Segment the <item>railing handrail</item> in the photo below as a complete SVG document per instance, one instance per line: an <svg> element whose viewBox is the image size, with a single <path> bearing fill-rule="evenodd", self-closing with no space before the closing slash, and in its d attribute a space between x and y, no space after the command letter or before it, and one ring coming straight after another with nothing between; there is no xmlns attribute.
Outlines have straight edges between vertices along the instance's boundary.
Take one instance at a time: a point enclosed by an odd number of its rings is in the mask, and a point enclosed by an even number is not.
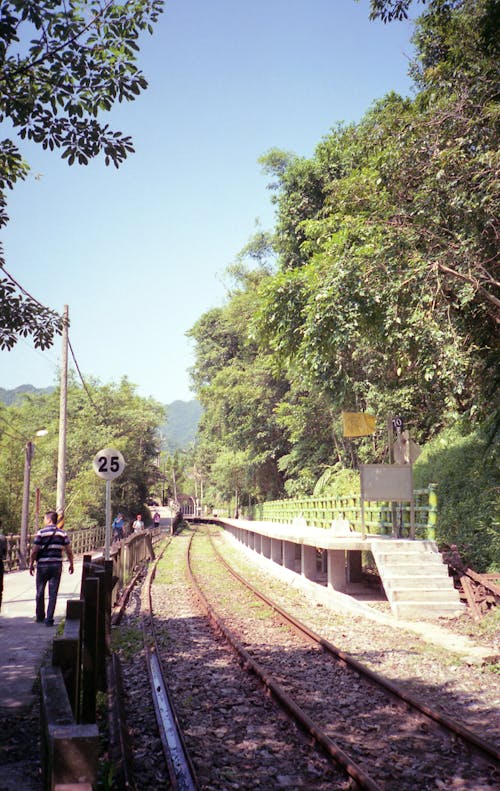
<svg viewBox="0 0 500 791"><path fill-rule="evenodd" d="M322 528L330 528L332 521L339 518L347 519L354 529L362 530L361 495L353 494L335 496L331 495L308 496L270 501L240 508L240 516L265 521L290 523L294 518L303 517L307 524ZM380 501L364 501L364 522L367 533L391 534L393 529L393 514L395 510L398 532L400 536L410 535L410 502L396 503ZM431 483L426 489L414 489L415 537L432 540L436 539L437 509L437 486ZM221 516L226 509L217 507L217 511Z"/></svg>

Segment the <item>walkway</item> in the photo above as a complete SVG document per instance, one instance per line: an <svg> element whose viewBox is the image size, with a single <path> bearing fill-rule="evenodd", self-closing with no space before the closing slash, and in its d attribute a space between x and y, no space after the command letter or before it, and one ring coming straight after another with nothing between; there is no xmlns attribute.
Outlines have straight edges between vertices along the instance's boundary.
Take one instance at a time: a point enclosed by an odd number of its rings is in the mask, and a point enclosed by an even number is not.
<svg viewBox="0 0 500 791"><path fill-rule="evenodd" d="M35 622L35 577L30 576L29 571L13 572L5 574L2 608L0 612L0 711L17 709L31 704L34 698L33 687L39 668L46 653L50 650L51 642L57 630L57 625L66 614L66 600L80 597L82 559L76 559L74 575L69 575L67 561L63 565L63 572L60 585L55 614L55 627L49 627Z"/></svg>

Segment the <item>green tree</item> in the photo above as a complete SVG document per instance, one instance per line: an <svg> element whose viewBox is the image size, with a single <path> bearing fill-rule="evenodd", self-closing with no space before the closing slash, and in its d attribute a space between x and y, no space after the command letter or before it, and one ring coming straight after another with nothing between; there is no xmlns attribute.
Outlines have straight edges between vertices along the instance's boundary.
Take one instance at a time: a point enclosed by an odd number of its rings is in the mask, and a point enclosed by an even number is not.
<svg viewBox="0 0 500 791"><path fill-rule="evenodd" d="M69 529L91 526L103 522L105 487L92 469L92 459L102 447L118 447L127 462L124 472L112 485L112 509L132 514L143 508L148 492L157 472L156 461L158 455L157 430L164 420L164 407L151 399L144 399L136 395L134 387L124 378L119 385L113 384L102 387L96 382L88 382L86 392L72 380L68 386L65 521ZM33 439L38 429L47 429L47 435L36 440L32 466L30 513L34 513L35 488L40 488L42 512L55 506L57 473L59 408L59 393L56 389L51 395L25 395L21 404L3 409L0 434L0 514L9 528L15 533L20 523L23 484L24 448L26 441Z"/></svg>
<svg viewBox="0 0 500 791"><path fill-rule="evenodd" d="M241 258L229 270L234 286L224 307L205 314L188 333L196 342L196 358L192 373L193 382L197 388L197 396L204 408L200 422L198 446L194 456L210 482L217 488L216 468L207 459L217 459L221 454L245 452L249 462L249 472L245 484L245 494L252 498L274 497L282 492L283 481L276 462L282 453L283 433L277 425L274 409L288 386L286 380L273 372L264 353L260 354L251 330L251 321L256 309L256 298L259 284L268 277L268 265L260 259L260 254L250 258L260 261L258 268L247 268ZM256 249L253 243L245 251L243 258Z"/></svg>
<svg viewBox="0 0 500 791"><path fill-rule="evenodd" d="M421 90L414 102L391 95L377 103L359 124L336 128L319 146L311 162L272 157L279 165L275 184L278 218L275 245L280 257L278 272L262 284L258 318L261 341L284 366L301 372L303 386L320 388L329 395L334 409L369 409L383 415L398 409L414 420L424 440L455 415L467 413L484 418L491 407L498 356L499 286L497 278L498 196L498 136L496 92L496 48L487 32L491 27L491 3L465 0L460 3L433 3L417 25L418 58L413 70Z"/></svg>
<svg viewBox="0 0 500 791"><path fill-rule="evenodd" d="M192 377L205 411L200 425L200 446L209 478L215 486L214 466L207 458L248 450L246 485L257 498L276 496L263 483L273 479L265 463L276 471L277 493L283 486L288 494L309 494L326 469L357 468L359 461L383 460L387 454L385 419L388 414L401 414L420 445L463 415L479 423L488 417L497 385L499 294L497 278L498 198L498 165L497 40L494 36L494 4L487 0L429 1L416 27L417 56L412 68L418 92L413 100L390 94L376 103L358 124L338 125L323 139L310 160L274 149L261 157L276 208L276 229L247 248L259 265L272 258L272 264L246 276L239 260L235 269L237 288L229 293L226 305L204 315L191 331L198 350ZM341 410L370 411L381 417L379 433L369 440L344 440L340 424ZM373 2L373 14L389 21L405 14L410 2Z"/></svg>
<svg viewBox="0 0 500 791"><path fill-rule="evenodd" d="M212 469L213 476L216 483L217 495L217 499L230 503L233 499L234 505L234 515L237 517L242 494L247 486L251 468L250 460L248 454L242 450L235 451L226 449L221 451L214 461Z"/></svg>
<svg viewBox="0 0 500 791"><path fill-rule="evenodd" d="M102 113L110 110L116 101L133 100L148 85L136 63L140 34L145 31L152 32L163 5L163 0L131 0L126 3L96 0L23 0L6 0L2 3L0 33L0 122L8 120L21 139L28 139L50 150L59 149L70 165L76 162L84 165L102 152L107 165L112 162L117 168L133 149L131 138L96 120ZM11 348L20 336L32 335L36 346L43 348L51 345L55 333L61 332L60 316L40 305L22 290L5 271L0 278L0 348ZM12 189L17 181L26 177L29 168L14 140L7 138L0 142L0 228L7 222L7 190ZM5 265L0 250L0 268Z"/></svg>

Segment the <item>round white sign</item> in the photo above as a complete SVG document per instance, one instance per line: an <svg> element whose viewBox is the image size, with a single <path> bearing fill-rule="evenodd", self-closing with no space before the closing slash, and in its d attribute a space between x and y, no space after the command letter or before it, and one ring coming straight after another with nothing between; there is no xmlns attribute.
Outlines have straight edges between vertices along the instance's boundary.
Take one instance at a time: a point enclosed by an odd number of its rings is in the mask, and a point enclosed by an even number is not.
<svg viewBox="0 0 500 791"><path fill-rule="evenodd" d="M98 476L106 480L111 480L119 476L123 473L125 466L125 462L121 452L114 448L105 448L97 453L93 460L93 469Z"/></svg>

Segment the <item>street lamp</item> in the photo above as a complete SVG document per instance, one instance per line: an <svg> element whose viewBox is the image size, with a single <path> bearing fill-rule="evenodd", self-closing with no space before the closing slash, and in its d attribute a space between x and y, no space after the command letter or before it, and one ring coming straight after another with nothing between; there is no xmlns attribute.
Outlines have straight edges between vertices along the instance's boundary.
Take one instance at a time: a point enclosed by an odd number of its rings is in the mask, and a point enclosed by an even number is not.
<svg viewBox="0 0 500 791"><path fill-rule="evenodd" d="M20 539L19 546L19 567L21 571L27 568L27 542L29 509L29 492L30 484L31 466L34 450L34 446L32 441L27 441L25 448L25 458L24 471L23 494ZM45 436L48 432L45 428L36 432L36 436Z"/></svg>

